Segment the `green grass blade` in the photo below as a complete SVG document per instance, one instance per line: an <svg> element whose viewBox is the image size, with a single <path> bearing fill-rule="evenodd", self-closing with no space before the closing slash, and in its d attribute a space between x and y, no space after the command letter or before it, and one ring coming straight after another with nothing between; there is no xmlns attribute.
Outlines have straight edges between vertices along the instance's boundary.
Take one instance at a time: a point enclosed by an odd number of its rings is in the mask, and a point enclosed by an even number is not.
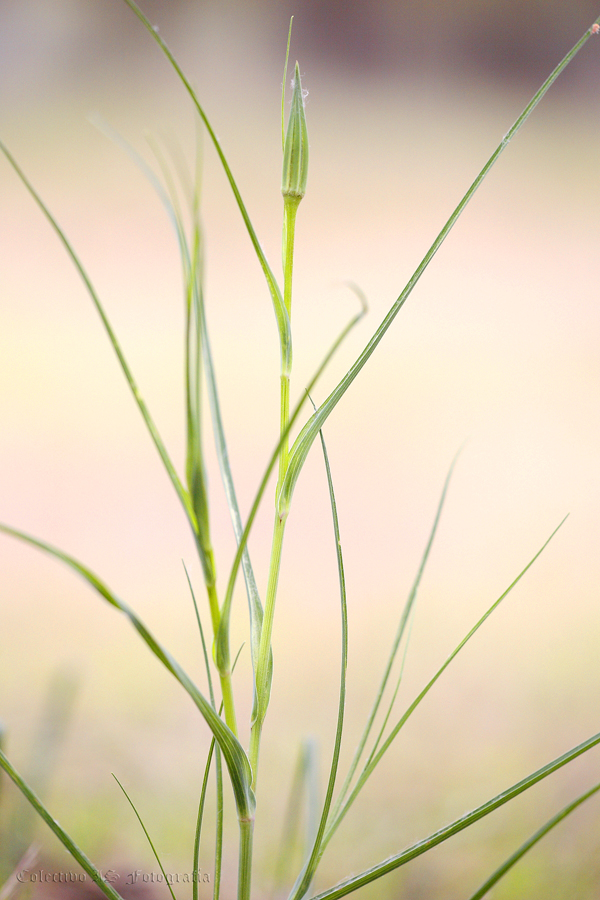
<svg viewBox="0 0 600 900"><path fill-rule="evenodd" d="M591 737L515 784L495 797L420 841L366 871L312 897L311 900L338 900L405 864L462 831L527 790L565 765L600 743L600 732Z"/></svg>
<svg viewBox="0 0 600 900"><path fill-rule="evenodd" d="M326 839L327 843L360 791L406 722L450 664L458 654L500 604L519 582L525 574L539 557L566 520L566 516L524 568L507 588L489 608L461 641L411 704L396 724L379 750L368 759L350 795L328 829Z"/></svg>
<svg viewBox="0 0 600 900"><path fill-rule="evenodd" d="M194 879L192 889L192 900L199 900L198 875L200 868L199 864L200 842L203 818L211 764L217 741L212 737L206 761L198 807L197 819L194 839L193 860L193 867ZM216 836L215 867L213 881L213 900L218 900L220 892L222 861L222 802L217 801L217 814L220 818L220 827L217 821Z"/></svg>
<svg viewBox="0 0 600 900"><path fill-rule="evenodd" d="M186 451L186 481L195 523L194 534L207 588L213 587L216 581L215 561L210 535L206 481L201 442L201 327L198 296L202 291L202 254L199 215L199 186L200 172L197 164L196 182L191 191L192 237L190 246L175 184L168 165L157 143L148 137L148 142L157 161L164 182L164 186L144 158L119 134L96 115L92 121L107 137L127 154L155 190L170 219L175 231L180 252L185 294L185 367ZM178 167L181 181L189 188L183 166L179 162ZM217 610L212 609L213 618L217 617Z"/></svg>
<svg viewBox="0 0 600 900"><path fill-rule="evenodd" d="M58 549L23 532L0 524L0 531L19 539L39 549L60 560L77 573L111 605L125 614L138 633L154 654L187 692L203 716L214 735L225 757L235 798L239 819L246 819L254 817L255 800L251 787L251 773L248 759L240 743L175 659L159 644L136 614L122 601L89 569L70 556Z"/></svg>
<svg viewBox="0 0 600 900"><path fill-rule="evenodd" d="M216 790L215 859L213 881L213 900L219 900L222 868L223 822L223 788L221 756L217 745L216 762ZM198 808L194 842L193 859L193 872L198 873L200 869L199 863L200 841L207 788L211 762L216 743L213 736L210 747L205 768ZM210 665L202 623L196 598L188 571L184 563L184 568L193 603L200 636L211 704L216 712L216 705ZM197 877L193 880L192 895L192 900L198 900L198 882ZM223 711L221 706L219 714Z"/></svg>
<svg viewBox="0 0 600 900"><path fill-rule="evenodd" d="M452 462L446 477L428 540L420 562L418 570L401 615L399 624L382 679L364 730L357 747L339 796L331 817L335 818L347 794L370 734L382 701L401 642L405 632L409 617L414 605L421 580L436 534L452 474L458 458L458 453ZM400 676L397 684L382 727L384 729L391 713L399 686ZM381 731L373 750L378 746L382 732Z"/></svg>
<svg viewBox="0 0 600 900"><path fill-rule="evenodd" d="M163 876L165 883L166 883L172 898L172 900L176 900L172 887L155 846L143 821L135 805L127 792L117 777L113 772L113 777L129 803L140 824Z"/></svg>
<svg viewBox="0 0 600 900"><path fill-rule="evenodd" d="M549 820L533 835L493 873L468 900L480 900L506 873L515 864L540 840L584 802L600 790L600 782L567 805L558 813Z"/></svg>
<svg viewBox="0 0 600 900"><path fill-rule="evenodd" d="M120 894L114 889L110 883L103 880L101 872L94 865L85 854L51 815L39 798L8 760L0 748L0 766L14 783L38 814L46 823L66 849L109 900L123 900Z"/></svg>
<svg viewBox="0 0 600 900"><path fill-rule="evenodd" d="M187 239L185 226L177 194L177 190L168 165L160 149L154 142L150 140L150 145L158 162L167 191L158 191L175 226L179 245L184 282L185 302L185 365L186 453L186 481L197 523L196 540L205 582L208 588L213 588L216 582L216 570L210 532L207 481L202 448L201 387L202 355L202 318L201 314L203 283L203 267L202 234L199 215L200 177L200 166L196 165L196 182L192 190L191 207L192 222L191 239ZM180 179L184 181L185 175L180 165ZM212 613L215 620L217 611L213 608Z"/></svg>
<svg viewBox="0 0 600 900"><path fill-rule="evenodd" d="M239 546L243 533L243 527L230 462L221 412L216 379L206 321L204 305L201 301L200 313L202 317L203 360L219 467L236 540ZM255 675L263 616L263 609L246 542L241 553L241 564L245 582L249 609L251 658ZM225 624L219 630L215 646L217 664L221 671L227 671L230 656L229 641L229 614L230 604L225 611L225 615L221 614L221 622ZM256 691L254 691L254 707L256 707ZM269 681L272 678L272 657Z"/></svg>
<svg viewBox="0 0 600 900"><path fill-rule="evenodd" d="M173 68L189 95L210 137L233 193L267 283L274 307L279 334L281 353L282 373L291 371L292 347L290 323L281 292L263 251L234 177L219 141L205 112L192 86L165 42L133 0L124 0L145 27Z"/></svg>
<svg viewBox="0 0 600 900"><path fill-rule="evenodd" d="M346 587L337 508L329 459L323 434L319 433L325 465L331 506L339 580L341 617L341 663L338 711L335 740L325 799L317 831L315 836L311 853L290 894L290 900L300 900L308 891L324 849L323 840L331 807L339 763L344 720L346 689L346 679L348 648L348 625Z"/></svg>
<svg viewBox="0 0 600 900"><path fill-rule="evenodd" d="M114 332L94 287L80 260L66 236L5 145L0 141L0 149L57 234L82 279L102 322L144 421L171 481L184 508L194 531L196 531L196 522L189 495L183 486L170 459L165 446L143 399Z"/></svg>
<svg viewBox="0 0 600 900"><path fill-rule="evenodd" d="M536 93L501 141L466 192L438 235L370 341L343 378L300 432L290 451L287 473L279 491L278 510L280 515L284 515L289 507L297 479L316 436L333 410L371 356L467 205L505 148L518 132L553 83L589 39L592 33L589 29L558 65Z"/></svg>

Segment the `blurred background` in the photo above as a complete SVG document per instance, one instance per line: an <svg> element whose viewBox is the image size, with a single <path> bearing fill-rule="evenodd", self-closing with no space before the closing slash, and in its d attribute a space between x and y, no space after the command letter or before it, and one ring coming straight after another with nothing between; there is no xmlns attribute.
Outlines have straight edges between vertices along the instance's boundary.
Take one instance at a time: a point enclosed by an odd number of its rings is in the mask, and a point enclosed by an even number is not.
<svg viewBox="0 0 600 900"><path fill-rule="evenodd" d="M597 268L600 47L590 40L495 166L372 358L326 425L348 582L350 638L346 763L357 740L429 532L448 466L462 445L439 532L422 584L398 706L401 713L482 613L504 591L568 512L568 520L531 571L460 655L410 722L326 853L317 887L322 888L391 854L481 803L598 730L600 432ZM358 305L346 282L357 283L369 299L369 314L347 340L313 394L320 403L360 353L470 183L546 76L600 12L591 2L337 2L147 2L143 6L196 88L224 148L271 264L278 271L281 219L280 91L289 16L295 16L291 55L301 63L311 149L308 191L298 214L293 318L295 398ZM204 687L200 646L181 560L185 561L202 598L200 573L185 522L82 283L48 224L6 162L0 162L0 520L61 546L102 576ZM176 241L159 201L133 162L89 121L103 120L152 162L147 136L194 161L196 124L190 99L138 20L120 0L0 1L0 135L75 245L101 297L153 416L180 470L183 466L182 295ZM134 816L113 780L113 771L129 791L172 872L189 869L195 808L209 736L191 704L118 615L60 565L3 536L0 540L0 711L8 752L18 769L33 771L46 754L48 724L70 709L44 794L52 811L103 867L156 868ZM332 531L322 459L315 447L296 490L287 536L276 621L274 690L261 763L257 840L257 886L269 885L297 753L307 735L319 745L324 780L334 734L339 656L339 605ZM231 457L243 514L248 511L278 428L278 348L270 300L225 178L204 139L203 184L207 312ZM510 806L359 895L380 898L463 898L548 817L597 779L599 752L593 751ZM596 898L600 888L599 807L593 799L527 856L496 891L497 898ZM225 588L234 545L207 422L206 448L220 592ZM254 565L264 594L272 519L268 498L250 542ZM252 698L247 647L238 668L239 719L246 722ZM247 640L245 600L236 594L236 640ZM62 858L53 836L39 828L46 856ZM211 873L213 838L207 839L201 863ZM14 809L15 793L5 785L5 807Z"/></svg>

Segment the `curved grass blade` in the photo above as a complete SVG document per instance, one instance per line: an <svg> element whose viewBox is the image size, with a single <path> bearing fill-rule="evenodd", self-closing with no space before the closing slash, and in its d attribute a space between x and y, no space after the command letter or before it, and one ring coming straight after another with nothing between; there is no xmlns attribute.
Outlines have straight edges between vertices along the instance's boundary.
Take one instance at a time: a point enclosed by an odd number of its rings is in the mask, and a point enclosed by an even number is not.
<svg viewBox="0 0 600 900"><path fill-rule="evenodd" d="M312 897L311 900L338 900L405 864L462 831L527 790L554 772L600 743L600 732L591 737L515 784L495 797L420 841L366 871Z"/></svg>
<svg viewBox="0 0 600 900"><path fill-rule="evenodd" d="M536 93L496 148L456 207L377 330L363 351L339 383L300 432L290 451L286 475L281 485L277 503L280 516L284 516L289 508L296 482L315 437L331 413L373 353L381 340L469 202L505 148L521 128L550 87L591 36L593 32L589 29L553 71Z"/></svg>
<svg viewBox="0 0 600 900"><path fill-rule="evenodd" d="M203 716L214 735L222 751L227 764L236 803L239 820L247 820L253 818L255 807L255 799L251 787L251 774L249 762L244 750L235 736L177 662L157 641L130 607L118 598L92 571L64 552L19 530L0 524L1 531L35 547L62 561L77 573L111 605L125 614L138 633L154 654L187 692Z"/></svg>
<svg viewBox="0 0 600 900"><path fill-rule="evenodd" d="M207 481L202 448L201 389L202 354L202 318L201 314L203 270L202 236L199 215L200 181L200 166L197 160L195 182L191 192L191 239L188 240L176 188L168 165L160 149L154 141L148 140L160 168L166 188L166 192L156 178L151 177L150 181L157 191L175 227L179 245L184 282L185 302L185 366L186 450L186 483L198 525L196 540L205 582L208 589L213 625L218 621L218 601L212 593L216 583L216 567L210 532ZM183 183L186 174L180 164L180 177ZM147 167L142 161L141 170L148 176ZM137 154L133 153L134 160L139 162Z"/></svg>
<svg viewBox="0 0 600 900"><path fill-rule="evenodd" d="M267 283L274 307L280 340L282 374L291 372L292 348L290 322L280 289L265 256L240 193L239 189L219 141L205 112L195 92L168 46L144 14L133 0L123 0L146 28L175 71L190 97L211 139L233 193Z"/></svg>
<svg viewBox="0 0 600 900"><path fill-rule="evenodd" d="M558 813L549 820L533 835L493 873L468 900L480 900L506 873L515 864L540 840L584 802L600 790L600 782L567 805Z"/></svg>
<svg viewBox="0 0 600 900"><path fill-rule="evenodd" d="M136 816L145 835L166 883L172 898L172 900L177 900L160 858L154 844L142 819L136 807L125 789L117 777L112 773L114 778L130 805Z"/></svg>
<svg viewBox="0 0 600 900"><path fill-rule="evenodd" d="M186 478L189 496L195 519L194 536L208 592L213 626L218 627L219 611L215 588L216 569L210 533L206 482L201 443L200 389L201 339L201 319L198 311L202 304L198 299L202 291L201 229L199 219L200 173L199 157L197 161L195 182L191 190L182 163L178 164L180 178L191 194L192 250L188 239L176 187L165 159L157 144L148 137L148 141L159 165L165 187L145 160L120 134L110 127L97 115L91 120L104 134L127 154L154 189L167 213L175 231L180 253L185 293L185 368L186 446ZM230 724L235 725L235 713L230 708ZM229 694L228 685L223 685L225 695Z"/></svg>
<svg viewBox="0 0 600 900"><path fill-rule="evenodd" d="M347 794L370 734L389 680L393 664L396 658L416 597L421 580L436 534L452 474L458 458L458 452L450 466L445 480L433 523L425 549L414 581L402 612L399 624L383 676L364 730L357 747L344 782L332 813L332 818L336 817ZM379 736L375 744L374 750L378 745L392 710L396 696L401 675L400 675Z"/></svg>
<svg viewBox="0 0 600 900"><path fill-rule="evenodd" d="M123 900L120 894L114 889L110 883L103 880L101 873L78 846L51 815L39 798L8 760L0 748L0 766L11 779L38 814L50 828L69 853L109 900Z"/></svg>
<svg viewBox="0 0 600 900"><path fill-rule="evenodd" d="M197 529L196 520L189 495L183 486L170 459L169 455L134 379L115 334L103 308L98 295L84 267L65 234L4 144L0 140L0 149L26 188L48 220L61 241L80 276L92 300L119 361L121 368L160 457L195 533Z"/></svg>
<svg viewBox="0 0 600 900"><path fill-rule="evenodd" d="M332 801L339 763L344 722L348 644L348 622L345 578L338 518L330 464L323 434L319 433L327 476L334 531L340 593L341 618L342 628L340 681L338 711L335 740L325 799L317 831L314 840L311 853L290 894L290 900L300 900L309 889L315 872L324 850L323 842Z"/></svg>
<svg viewBox="0 0 600 900"><path fill-rule="evenodd" d="M239 547L243 533L243 526L233 479L221 413L216 380L205 315L204 303L201 298L200 313L202 320L203 358L217 454L221 475L236 540ZM246 542L242 550L241 561L249 607L251 660L255 677L263 615L263 609ZM221 613L221 622L225 623L219 631L215 645L215 654L220 671L226 671L229 663L229 603ZM269 685L272 678L272 655L271 653L269 677ZM256 691L254 687L253 716L256 708Z"/></svg>
<svg viewBox="0 0 600 900"><path fill-rule="evenodd" d="M408 719L453 660L489 617L518 583L538 558L567 519L566 516L559 524L535 555L507 588L470 630L411 704L396 724L379 750L369 757L353 789L345 803L329 826L325 839L327 843L344 817L358 794Z"/></svg>

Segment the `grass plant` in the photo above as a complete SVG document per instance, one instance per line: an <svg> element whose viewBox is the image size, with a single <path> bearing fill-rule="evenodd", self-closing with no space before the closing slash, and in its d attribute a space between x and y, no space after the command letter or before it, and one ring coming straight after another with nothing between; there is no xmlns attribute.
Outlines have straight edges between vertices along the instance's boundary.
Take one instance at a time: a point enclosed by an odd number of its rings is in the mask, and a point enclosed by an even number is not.
<svg viewBox="0 0 600 900"><path fill-rule="evenodd" d="M310 409L316 385L336 350L367 310L358 288L358 311L342 330L312 378L292 403L292 302L296 222L308 185L309 143L300 68L295 63L290 113L285 126L285 97L291 29L286 53L282 100L282 191L283 201L282 278L276 276L268 262L224 151L195 91L167 44L133 0L125 0L180 80L221 163L266 282L278 327L280 412L271 455L246 518L240 510L230 463L205 313L203 242L200 214L200 165L191 179L175 165L175 174L159 148L154 148L159 178L137 157L172 221L179 247L184 284L186 457L181 476L144 400L98 294L76 250L7 147L0 145L5 158L48 220L78 272L95 307L193 535L203 578L201 591L188 574L206 677L203 690L125 600L84 563L47 541L2 524L1 532L53 557L87 582L89 589L126 617L153 655L189 695L213 736L200 790L192 869L199 872L200 835L205 829L206 798L213 775L217 815L214 823L215 851L212 888L215 900L223 895L223 874L237 866L237 900L250 900L253 894L253 844L255 816L260 824L261 753L274 673L273 647L279 579L286 528L300 474L317 437L325 465L338 574L341 635L337 718L324 796L315 787L316 764L310 742L302 749L283 833L276 881L289 900L334 900L361 889L463 831L600 743L598 732L447 825L355 876L315 893L312 887L324 852L395 739L451 663L533 565L562 526L562 521L468 632L402 712L396 711L404 662L409 649L410 625L421 581L439 525L454 463L448 474L420 564L386 656L376 647L372 664L381 668L381 680L352 758L344 771L342 764L348 648L347 589L334 483L322 429L381 341L463 211L491 169L559 75L600 27L594 23L548 77L495 149L450 216L367 345L324 401ZM204 445L207 418L211 425L224 491L237 546L222 597L217 588L217 562L212 540ZM0 766L85 872L111 900L121 896L52 815L34 789L0 748ZM234 591L241 570L248 602L248 647L253 673L253 702L247 709L236 695L234 671L237 659L231 637ZM261 503L266 502L274 479L273 534L266 586L259 589L247 541ZM587 789L544 824L471 895L471 900L485 896L526 852L600 788L600 782ZM224 793L230 789L235 802L239 841L237 861L225 857L223 838ZM284 862L292 853L304 803L308 825L303 862L291 878ZM124 788L163 872L159 851L151 837L151 822L145 822ZM199 900L199 884L192 882L192 900ZM10 872L6 883L12 891L17 885ZM210 417L204 412L203 399L207 395ZM201 592L206 595L207 618Z"/></svg>

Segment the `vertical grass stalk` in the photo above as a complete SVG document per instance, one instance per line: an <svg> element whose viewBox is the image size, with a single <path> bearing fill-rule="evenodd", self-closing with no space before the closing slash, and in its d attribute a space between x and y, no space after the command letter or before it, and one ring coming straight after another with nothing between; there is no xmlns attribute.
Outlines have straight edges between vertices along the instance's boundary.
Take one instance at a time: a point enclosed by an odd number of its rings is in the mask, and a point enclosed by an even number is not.
<svg viewBox="0 0 600 900"><path fill-rule="evenodd" d="M299 204L306 192L308 165L308 139L303 94L298 63L296 62L290 115L284 144L282 182L282 193L284 201L282 262L284 279L284 304L289 323L291 318L293 266L296 214ZM275 606L287 512L283 515L276 510L264 617L261 631L256 676L256 708L251 730L250 759L253 775L253 786L256 782L261 731L269 700L270 688L271 642ZM282 353L282 367L280 379L280 434L279 469L276 496L278 496L287 470L289 449L290 393L291 357L286 364Z"/></svg>

